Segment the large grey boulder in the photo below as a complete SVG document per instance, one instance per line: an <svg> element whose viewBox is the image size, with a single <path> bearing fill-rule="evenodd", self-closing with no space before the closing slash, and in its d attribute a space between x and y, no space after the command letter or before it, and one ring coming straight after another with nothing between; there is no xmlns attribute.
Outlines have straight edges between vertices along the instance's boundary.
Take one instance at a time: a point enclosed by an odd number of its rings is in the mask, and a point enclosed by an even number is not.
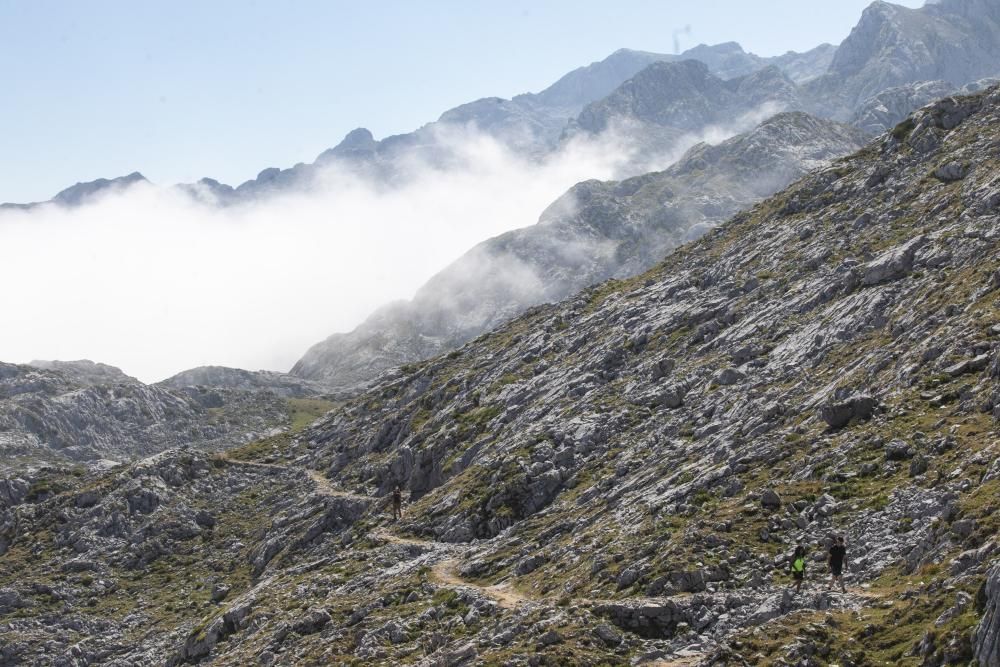
<svg viewBox="0 0 1000 667"><path fill-rule="evenodd" d="M833 401L822 406L820 410L820 417L833 429L837 429L847 425L853 418L868 419L873 414L878 402L873 396L861 394L839 401Z"/></svg>
<svg viewBox="0 0 1000 667"><path fill-rule="evenodd" d="M915 254L926 242L926 238L921 235L898 246L885 251L873 260L864 266L863 271L862 283L866 286L870 286L899 279L906 275L912 270Z"/></svg>

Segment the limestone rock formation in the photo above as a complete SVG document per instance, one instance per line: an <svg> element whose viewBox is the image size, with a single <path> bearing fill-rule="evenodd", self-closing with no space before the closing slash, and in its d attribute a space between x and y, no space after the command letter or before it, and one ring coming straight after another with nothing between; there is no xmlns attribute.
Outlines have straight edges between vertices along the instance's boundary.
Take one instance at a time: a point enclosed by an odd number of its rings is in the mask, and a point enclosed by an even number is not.
<svg viewBox="0 0 1000 667"><path fill-rule="evenodd" d="M86 362L35 362L35 367L0 363L0 470L16 469L22 465L34 467L49 462L95 462L102 459L127 461L184 444L212 448L243 443L288 423L288 408L284 400L270 391L146 385L112 367ZM293 380L292 385L308 384Z"/></svg>
<svg viewBox="0 0 1000 667"><path fill-rule="evenodd" d="M213 389L231 389L245 391L269 391L281 397L301 397L322 395L330 391L323 385L283 373L271 371L254 371L218 366L203 366L184 371L158 383L157 386L179 389L194 387L201 387Z"/></svg>

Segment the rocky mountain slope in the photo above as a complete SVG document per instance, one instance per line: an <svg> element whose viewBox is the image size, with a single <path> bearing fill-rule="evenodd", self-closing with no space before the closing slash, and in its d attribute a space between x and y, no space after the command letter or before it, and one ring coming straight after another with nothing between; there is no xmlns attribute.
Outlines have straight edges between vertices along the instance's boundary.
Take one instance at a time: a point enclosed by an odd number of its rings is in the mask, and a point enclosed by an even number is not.
<svg viewBox="0 0 1000 667"><path fill-rule="evenodd" d="M799 112L776 115L749 132L713 146L697 145L669 169L617 182L590 181L577 185L545 211L536 225L507 233L481 243L422 287L412 301L385 306L349 334L336 334L311 348L290 372L295 375L344 387L370 380L381 371L448 351L540 303L557 301L601 280L633 276L655 264L668 250L694 238L745 207L782 188L804 173L864 145L864 134L849 126L823 121ZM704 67L689 60L690 68L706 74Z"/></svg>
<svg viewBox="0 0 1000 667"><path fill-rule="evenodd" d="M87 362L34 362L36 367L0 363L0 472L50 463L88 463L104 459L128 461L184 444L212 449L244 443L290 423L290 405L276 393L255 388L220 388L146 385L109 366ZM304 386L310 383L292 380L288 385Z"/></svg>
<svg viewBox="0 0 1000 667"><path fill-rule="evenodd" d="M213 458L190 451L170 452L108 475L63 481L65 492L29 500L29 480L7 480L0 489L0 659L15 664L370 664L469 665L478 664L901 665L997 664L998 426L1000 407L1000 88L934 103L861 151L818 170L671 255L643 275L594 287L562 303L539 307L448 355L402 370L340 405L294 440L256 445ZM825 588L824 552L833 534L847 535L847 591ZM797 543L808 548L807 582L799 594L790 590L786 558ZM382 499L398 483L408 500L402 522L389 524Z"/></svg>
<svg viewBox="0 0 1000 667"><path fill-rule="evenodd" d="M665 151L686 133L695 132L713 124L734 124L740 117L758 111L763 105L771 105L775 110L803 108L796 85L774 65L741 77L724 80L712 74L704 63L695 59L672 63L657 63L648 67L607 96L587 106L569 128L570 133L579 129L596 135L617 125L651 144L650 151Z"/></svg>

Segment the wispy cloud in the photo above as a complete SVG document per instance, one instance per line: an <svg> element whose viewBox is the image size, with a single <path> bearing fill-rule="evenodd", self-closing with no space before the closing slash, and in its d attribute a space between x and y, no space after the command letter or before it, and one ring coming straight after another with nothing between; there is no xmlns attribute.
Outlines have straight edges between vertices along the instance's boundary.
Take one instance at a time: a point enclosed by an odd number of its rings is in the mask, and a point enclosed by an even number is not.
<svg viewBox="0 0 1000 667"><path fill-rule="evenodd" d="M89 358L115 364L146 381L158 380L187 367L208 364L287 370L308 346L335 331L349 330L379 304L408 296L435 272L486 237L533 223L542 209L575 182L587 178L610 178L625 157L619 149L602 140L577 142L540 163L519 159L497 142L474 132L456 130L448 140L461 167L443 171L425 164L411 163L401 184L390 189L378 188L335 168L324 174L325 188L305 194L287 194L254 204L221 209L196 203L176 190L140 185L71 210L54 207L0 213L0 280L6 286L0 297L0 359L22 362L35 358Z"/></svg>

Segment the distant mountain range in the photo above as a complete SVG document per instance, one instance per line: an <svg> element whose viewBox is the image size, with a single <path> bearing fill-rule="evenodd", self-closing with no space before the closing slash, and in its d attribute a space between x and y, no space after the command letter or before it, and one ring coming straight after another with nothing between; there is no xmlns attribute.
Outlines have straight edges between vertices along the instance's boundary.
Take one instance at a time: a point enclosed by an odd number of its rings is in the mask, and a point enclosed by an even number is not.
<svg viewBox="0 0 1000 667"><path fill-rule="evenodd" d="M262 170L257 177L234 187L209 178L177 186L197 199L214 203L227 204L261 196L288 188L309 186L320 168L337 161L348 162L356 169L366 169L384 179L391 179L396 171L395 162L400 156L417 154L435 163L446 162L448 147L440 144L439 133L444 128L470 124L517 150L530 154L540 154L556 148L567 125L587 105L608 95L624 82L653 63L697 60L704 63L715 76L724 79L746 75L767 66L777 66L795 81L805 81L824 73L835 48L826 44L804 54L792 53L772 58L764 58L745 52L735 41L712 46L701 45L677 55L620 49L603 60L572 71L541 92L518 95L511 100L495 97L479 99L444 112L439 119L410 133L392 136L376 141L369 130L360 127L348 133L340 144L319 154L313 164L299 164L287 169L272 167ZM97 194L118 189L146 179L136 171L128 176L76 184L60 192L49 201L26 204L0 204L9 208L28 208L44 203L74 206Z"/></svg>
<svg viewBox="0 0 1000 667"><path fill-rule="evenodd" d="M851 33L837 48L826 43L809 51L766 58L745 52L737 42L698 46L676 55L621 49L601 61L573 70L541 92L519 95L509 100L496 97L480 99L444 112L439 119L412 132L376 140L365 127L351 131L339 145L322 152L312 164L299 163L288 169L270 167L236 187L208 178L178 187L201 201L228 205L291 189L316 187L319 170L334 163L346 163L350 168L385 181L400 177L399 159L405 156L445 165L454 157L440 135L445 128L471 125L525 155L542 155L558 147L567 135L567 129L605 127L617 111L627 118L657 116L661 122L646 125L654 142L668 141L672 133L694 129L707 102L713 119L729 119L730 106L746 107L750 100L775 103L785 110L803 110L824 118L855 123L872 133L887 130L916 108L934 98L926 94L958 92L969 83L1000 75L1000 0L943 0L914 10L878 0L868 7ZM128 176L76 184L44 203L74 206L97 194L146 180L137 171ZM695 60L707 67L703 75L687 65L676 69L662 66ZM717 107L721 83L726 81L730 95ZM759 79L733 80L763 71L764 85L758 88ZM651 66L659 68L626 86L621 86ZM893 88L892 104L886 105L879 98ZM38 204L1 204L8 208L27 208ZM670 104L661 108L664 94Z"/></svg>

